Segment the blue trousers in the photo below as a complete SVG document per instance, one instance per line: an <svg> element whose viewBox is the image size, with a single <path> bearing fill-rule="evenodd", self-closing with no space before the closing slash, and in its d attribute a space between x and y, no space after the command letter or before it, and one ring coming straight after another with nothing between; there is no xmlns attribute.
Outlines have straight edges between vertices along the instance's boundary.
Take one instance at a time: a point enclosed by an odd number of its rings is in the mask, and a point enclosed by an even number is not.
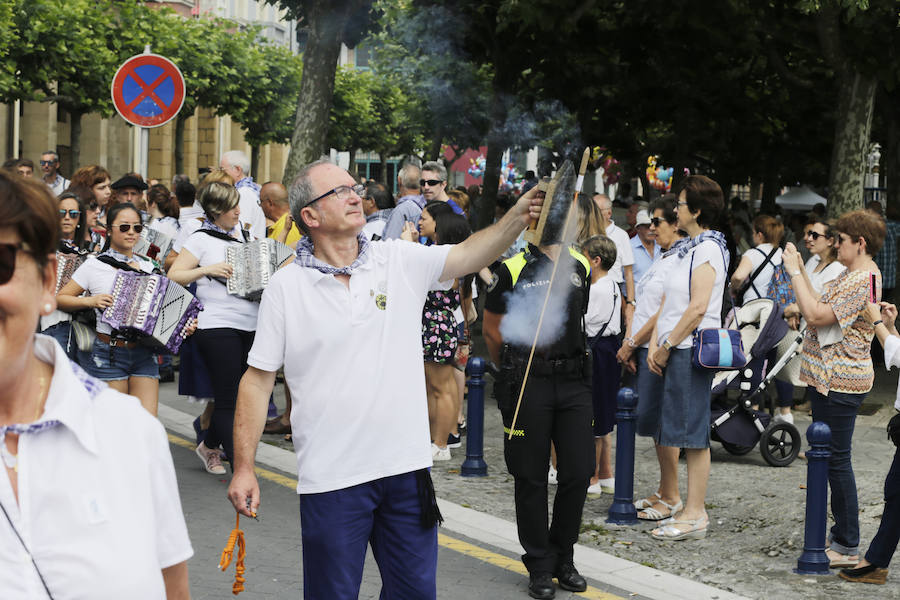
<svg viewBox="0 0 900 600"><path fill-rule="evenodd" d="M831 491L831 508L835 523L829 534L830 548L840 553L854 555L858 554L859 538L859 516L857 488L851 462L852 438L858 409L867 394L852 394L832 392L824 396L810 387L813 420L825 422L831 429L831 439L828 478Z"/></svg>
<svg viewBox="0 0 900 600"><path fill-rule="evenodd" d="M884 491L885 503L880 525L877 534L873 539L865 557L868 562L880 568L887 568L900 540L900 447L895 452L893 461L884 484Z"/></svg>
<svg viewBox="0 0 900 600"><path fill-rule="evenodd" d="M409 472L334 491L312 494L301 494L300 499L304 599L309 600L337 600L358 598L367 547L370 543L382 578L381 599L423 600L436 598L437 527L423 528L420 521L422 513L415 472Z"/></svg>

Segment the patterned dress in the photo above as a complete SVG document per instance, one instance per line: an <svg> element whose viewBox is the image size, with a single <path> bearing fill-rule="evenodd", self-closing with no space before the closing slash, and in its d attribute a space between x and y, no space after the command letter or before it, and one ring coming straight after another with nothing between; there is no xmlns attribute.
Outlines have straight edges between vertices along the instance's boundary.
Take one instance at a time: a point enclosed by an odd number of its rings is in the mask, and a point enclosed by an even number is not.
<svg viewBox="0 0 900 600"><path fill-rule="evenodd" d="M874 381L874 373L870 352L871 343L874 336L874 328L864 317L872 286L870 271L857 270L852 272L845 271L826 285L820 301L830 304L837 318L837 326L842 330L843 340L824 347L820 346L817 328L811 325L807 327L803 346L800 379L824 395L831 391L853 394L862 394L870 391ZM877 298L881 297L881 273L875 273L875 290Z"/></svg>
<svg viewBox="0 0 900 600"><path fill-rule="evenodd" d="M442 364L452 364L458 344L458 326L452 311L460 306L460 298L458 290L452 289L445 291L430 291L427 296L424 307L422 321L423 351L424 361Z"/></svg>

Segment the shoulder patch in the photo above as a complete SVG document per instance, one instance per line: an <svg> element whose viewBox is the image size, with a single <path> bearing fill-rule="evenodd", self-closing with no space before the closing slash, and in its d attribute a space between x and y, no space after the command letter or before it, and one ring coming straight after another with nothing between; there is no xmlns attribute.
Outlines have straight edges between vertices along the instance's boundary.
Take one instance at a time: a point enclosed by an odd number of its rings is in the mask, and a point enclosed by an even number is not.
<svg viewBox="0 0 900 600"><path fill-rule="evenodd" d="M572 284L576 287L581 287L582 283L582 279L577 272L573 272L570 276L570 280Z"/></svg>
<svg viewBox="0 0 900 600"><path fill-rule="evenodd" d="M487 289L488 292L492 292L495 288L497 285L499 281L499 275L496 273L494 273L488 286Z"/></svg>

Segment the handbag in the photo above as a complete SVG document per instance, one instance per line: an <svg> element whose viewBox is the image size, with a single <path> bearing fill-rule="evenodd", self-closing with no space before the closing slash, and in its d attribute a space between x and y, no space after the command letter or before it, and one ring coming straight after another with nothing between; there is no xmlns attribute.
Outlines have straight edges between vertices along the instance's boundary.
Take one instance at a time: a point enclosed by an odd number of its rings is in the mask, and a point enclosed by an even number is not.
<svg viewBox="0 0 900 600"><path fill-rule="evenodd" d="M743 348L740 330L721 327L719 328L708 328L695 330L692 341L692 363L695 367L708 369L713 371L734 370L744 367L748 362ZM689 299L690 293L693 257L692 251L689 272ZM737 322L734 303L732 301L733 323ZM727 265L723 251L723 263ZM725 294L729 299L731 294Z"/></svg>

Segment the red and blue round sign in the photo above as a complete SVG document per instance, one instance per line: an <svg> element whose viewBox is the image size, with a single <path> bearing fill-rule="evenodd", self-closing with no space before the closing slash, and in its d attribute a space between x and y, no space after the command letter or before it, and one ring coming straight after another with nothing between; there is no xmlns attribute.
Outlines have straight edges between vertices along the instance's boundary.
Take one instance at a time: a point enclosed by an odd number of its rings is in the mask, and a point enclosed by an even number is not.
<svg viewBox="0 0 900 600"><path fill-rule="evenodd" d="M167 58L153 54L146 53L134 56L125 61L113 77L111 88L112 100L117 111L126 121L134 125L148 128L161 126L176 116L182 107L185 96L185 85L183 76L177 66Z"/></svg>

